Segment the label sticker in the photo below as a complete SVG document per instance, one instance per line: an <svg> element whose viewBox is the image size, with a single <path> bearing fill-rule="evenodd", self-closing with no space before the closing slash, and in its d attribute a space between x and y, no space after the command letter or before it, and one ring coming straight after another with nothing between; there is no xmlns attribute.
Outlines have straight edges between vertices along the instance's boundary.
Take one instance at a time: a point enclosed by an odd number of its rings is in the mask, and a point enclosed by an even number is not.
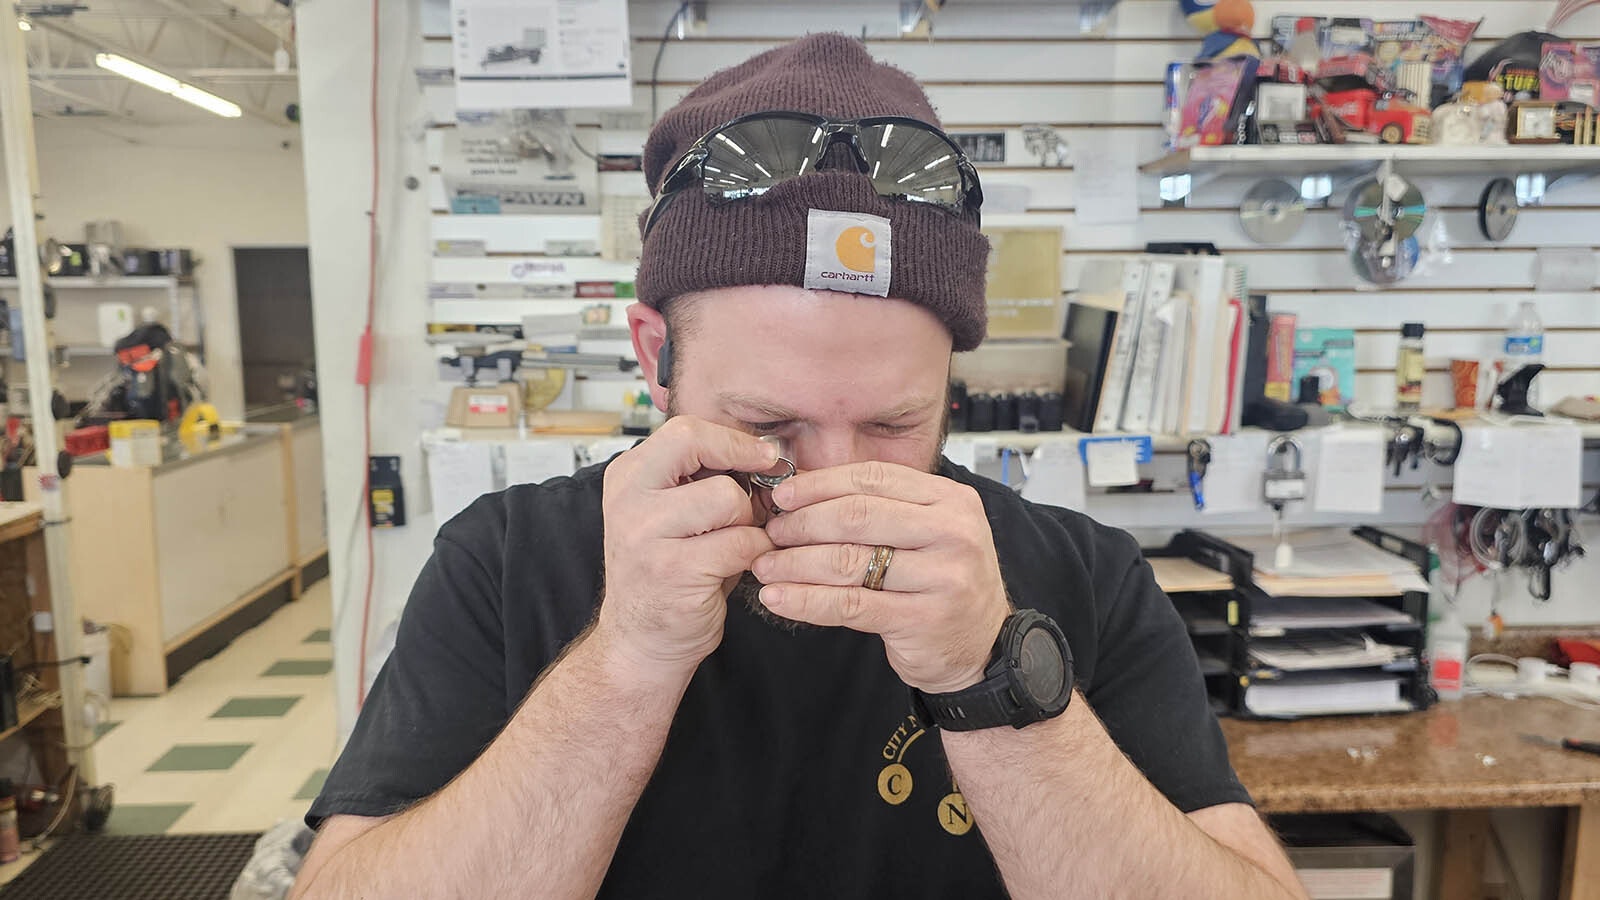
<svg viewBox="0 0 1600 900"><path fill-rule="evenodd" d="M808 216L808 241L804 284L805 288L889 296L891 269L891 222L885 218L865 214L811 209Z"/></svg>
<svg viewBox="0 0 1600 900"><path fill-rule="evenodd" d="M483 414L504 414L508 412L510 407L508 398L503 395L493 394L471 394L469 398L469 412L474 415Z"/></svg>

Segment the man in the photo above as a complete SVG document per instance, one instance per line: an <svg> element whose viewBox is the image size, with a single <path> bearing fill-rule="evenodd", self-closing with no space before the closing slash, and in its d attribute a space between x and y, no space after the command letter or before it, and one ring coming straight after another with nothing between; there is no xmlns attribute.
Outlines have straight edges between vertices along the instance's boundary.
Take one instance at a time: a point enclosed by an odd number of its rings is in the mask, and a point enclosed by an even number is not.
<svg viewBox="0 0 1600 900"><path fill-rule="evenodd" d="M646 174L660 199L648 215L631 334L667 425L605 466L484 498L443 528L402 619L395 649L307 821L322 829L297 883L297 897L914 897L918 898L1303 897L1290 867L1233 775L1182 624L1129 537L1068 511L1037 506L940 459L950 355L983 339L986 244L978 229L978 176L939 131L921 88L844 36L820 34L715 75L658 122L645 149ZM771 491L726 473L790 474ZM787 441L788 458L757 435Z"/></svg>

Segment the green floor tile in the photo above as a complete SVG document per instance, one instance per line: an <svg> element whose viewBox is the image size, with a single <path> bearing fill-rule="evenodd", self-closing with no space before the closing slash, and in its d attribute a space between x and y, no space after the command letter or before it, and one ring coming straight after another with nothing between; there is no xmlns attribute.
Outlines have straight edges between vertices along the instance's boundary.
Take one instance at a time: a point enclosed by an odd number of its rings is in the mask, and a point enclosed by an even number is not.
<svg viewBox="0 0 1600 900"><path fill-rule="evenodd" d="M115 835L156 834L164 833L185 813L192 808L193 804L138 804L116 803L106 825L106 833Z"/></svg>
<svg viewBox="0 0 1600 900"><path fill-rule="evenodd" d="M94 734L94 739L97 740L114 729L122 723L119 721L101 722L95 725Z"/></svg>
<svg viewBox="0 0 1600 900"><path fill-rule="evenodd" d="M164 771L216 771L229 769L251 748L252 744L177 744L146 770L151 772Z"/></svg>
<svg viewBox="0 0 1600 900"><path fill-rule="evenodd" d="M314 631L303 640L303 643L329 643L331 640L331 629L319 629Z"/></svg>
<svg viewBox="0 0 1600 900"><path fill-rule="evenodd" d="M318 796L329 773L329 769L318 769L311 774L294 797L295 800L313 800Z"/></svg>
<svg viewBox="0 0 1600 900"><path fill-rule="evenodd" d="M299 696L279 696L277 697L245 697L233 698L212 713L211 718L259 717L282 717L300 700Z"/></svg>
<svg viewBox="0 0 1600 900"><path fill-rule="evenodd" d="M262 676L316 676L328 674L331 670L332 664L331 660L304 659L285 659L276 662L264 672Z"/></svg>

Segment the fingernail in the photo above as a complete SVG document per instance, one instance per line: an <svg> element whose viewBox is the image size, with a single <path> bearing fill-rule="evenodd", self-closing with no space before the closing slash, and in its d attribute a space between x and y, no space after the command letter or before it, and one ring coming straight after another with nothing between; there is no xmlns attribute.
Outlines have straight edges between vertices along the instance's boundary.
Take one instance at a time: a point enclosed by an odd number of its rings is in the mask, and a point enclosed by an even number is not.
<svg viewBox="0 0 1600 900"><path fill-rule="evenodd" d="M774 505L784 509L789 509L795 490L787 481L772 489L771 495Z"/></svg>
<svg viewBox="0 0 1600 900"><path fill-rule="evenodd" d="M762 556L757 558L752 564L751 571L759 580L764 580L772 565L766 556Z"/></svg>
<svg viewBox="0 0 1600 900"><path fill-rule="evenodd" d="M758 596L762 603L768 608L774 610L782 604L783 600L783 595L780 589L769 586L761 589Z"/></svg>

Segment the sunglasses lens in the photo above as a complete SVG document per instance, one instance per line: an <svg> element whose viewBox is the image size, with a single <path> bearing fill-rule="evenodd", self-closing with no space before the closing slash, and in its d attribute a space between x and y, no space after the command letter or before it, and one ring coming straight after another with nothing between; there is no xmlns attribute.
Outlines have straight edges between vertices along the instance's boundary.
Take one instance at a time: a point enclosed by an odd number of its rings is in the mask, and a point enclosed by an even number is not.
<svg viewBox="0 0 1600 900"><path fill-rule="evenodd" d="M867 164L867 173L880 195L933 204L955 212L963 211L967 192L959 165L960 157L956 149L942 136L922 126L900 123L875 123L861 127L860 148Z"/></svg>
<svg viewBox="0 0 1600 900"><path fill-rule="evenodd" d="M716 200L734 200L761 194L776 184L802 175L814 168L825 142L824 132L816 123L799 118L771 116L734 123L711 135L706 142L707 155L702 167L702 182L707 195Z"/></svg>

